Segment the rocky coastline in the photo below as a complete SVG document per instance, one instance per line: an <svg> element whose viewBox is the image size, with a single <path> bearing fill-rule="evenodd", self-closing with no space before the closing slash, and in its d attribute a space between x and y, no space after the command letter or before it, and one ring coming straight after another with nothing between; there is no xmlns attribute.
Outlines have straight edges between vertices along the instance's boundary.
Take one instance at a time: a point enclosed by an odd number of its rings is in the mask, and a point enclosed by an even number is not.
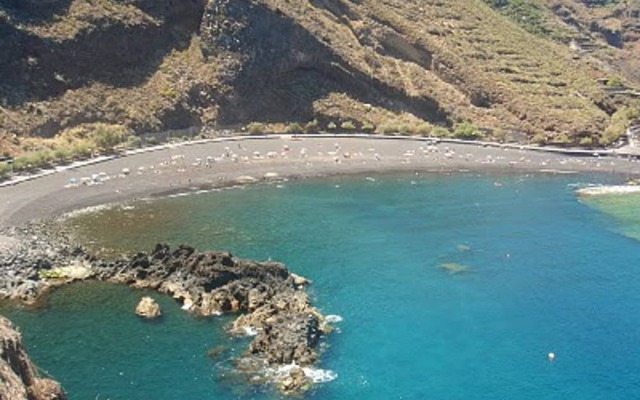
<svg viewBox="0 0 640 400"><path fill-rule="evenodd" d="M230 313L239 315L229 326L230 335L253 336L249 346L235 363L237 370L253 382L271 383L284 395L299 395L313 386L313 378L304 374L319 358L320 338L332 330L326 320L311 304L305 289L309 281L290 272L284 264L276 262L260 262L239 259L226 252L199 252L186 244L173 248L160 243L148 252L141 252L129 257L110 259L98 257L73 244L62 234L46 224L33 224L26 227L0 232L0 299L17 301L27 304L37 304L44 299L51 288L81 280L96 280L128 285L135 288L154 290L172 296L185 311L199 316L208 317ZM272 371L285 371L275 375Z"/></svg>
<svg viewBox="0 0 640 400"><path fill-rule="evenodd" d="M67 397L59 384L51 379L39 376L38 369L25 352L20 332L16 329L8 319L0 316L0 399L15 400L65 400Z"/></svg>

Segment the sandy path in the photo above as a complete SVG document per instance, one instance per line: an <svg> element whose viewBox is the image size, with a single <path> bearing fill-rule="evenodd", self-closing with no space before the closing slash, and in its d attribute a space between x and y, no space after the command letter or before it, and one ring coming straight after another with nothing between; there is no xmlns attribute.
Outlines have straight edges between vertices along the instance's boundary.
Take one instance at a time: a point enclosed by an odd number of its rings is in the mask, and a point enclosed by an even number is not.
<svg viewBox="0 0 640 400"><path fill-rule="evenodd" d="M145 197L174 191L230 185L243 176L250 176L259 180L269 173L284 177L306 177L339 174L409 170L424 171L491 170L564 171L595 171L621 173L630 176L640 176L640 163L634 160L604 157L570 157L558 154L460 144L444 144L432 145L423 141L400 139L354 138L305 138L299 139L273 137L266 139L244 139L240 141L208 143L180 146L118 158L101 163L63 171L12 186L0 188L0 227L20 225L35 219L52 217L78 208ZM99 184L68 187L70 180L85 180L96 173L109 178ZM122 174L123 169L130 169L129 175Z"/></svg>

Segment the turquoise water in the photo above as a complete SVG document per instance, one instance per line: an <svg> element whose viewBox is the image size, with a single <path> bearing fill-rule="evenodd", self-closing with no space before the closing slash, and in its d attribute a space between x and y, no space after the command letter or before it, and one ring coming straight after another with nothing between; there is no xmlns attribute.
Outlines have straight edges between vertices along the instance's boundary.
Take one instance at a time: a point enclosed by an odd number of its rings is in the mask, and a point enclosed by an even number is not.
<svg viewBox="0 0 640 400"><path fill-rule="evenodd" d="M339 331L330 337L321 367L337 371L337 380L321 385L306 397L313 399L640 399L640 317L640 242L619 233L616 219L578 201L572 184L597 181L603 178L585 176L455 175L405 175L401 176L340 178L194 195L135 205L135 209L111 209L73 220L82 236L94 238L100 245L126 250L145 248L158 241L189 242L204 250L228 249L240 257L283 260L294 271L313 280L312 300L323 312L343 316ZM43 312L12 311L11 316L21 326L34 359L64 384L73 399L195 399L274 398L270 391L250 389L221 377L219 364L205 355L207 349L222 344L241 350L242 341L231 341L223 334L224 323L193 318L181 312L171 301L158 295L168 314L158 323L141 322L130 313L141 293L101 285L71 287L53 297L51 307ZM441 268L441 264L457 264L467 269L457 273ZM556 360L550 363L547 353L555 352Z"/></svg>
<svg viewBox="0 0 640 400"><path fill-rule="evenodd" d="M621 234L640 240L640 194L636 193L630 193L628 194L615 194L591 196L584 196L581 200L585 203L613 217L612 222L612 228Z"/></svg>

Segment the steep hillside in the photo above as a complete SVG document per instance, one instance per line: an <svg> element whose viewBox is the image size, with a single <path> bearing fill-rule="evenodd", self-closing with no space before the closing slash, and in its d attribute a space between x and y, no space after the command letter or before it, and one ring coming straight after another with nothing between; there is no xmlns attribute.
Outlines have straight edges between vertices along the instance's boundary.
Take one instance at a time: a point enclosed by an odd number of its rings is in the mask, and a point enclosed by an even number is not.
<svg viewBox="0 0 640 400"><path fill-rule="evenodd" d="M608 71L617 73L636 84L640 84L640 11L640 1L636 0L484 0L492 7L518 24L531 33L566 44L570 44L574 51L588 62L594 62Z"/></svg>
<svg viewBox="0 0 640 400"><path fill-rule="evenodd" d="M632 95L613 95L602 82L612 80L634 84L638 54L631 27L638 22L633 7L620 4L596 9L576 0L536 0L533 27L523 24L512 3L533 3L528 1L432 0L4 0L0 6L0 152L12 153L21 148L53 147L56 140L40 141L24 137L50 138L77 126L90 131L96 123L117 124L137 133L201 126L243 126L253 122L312 129L376 130L380 132L430 133L435 125L452 130L460 122L469 121L490 136L528 142L593 145L609 145L624 131L639 103ZM593 52L587 56L576 51L576 39L588 34L595 42L618 49L616 54ZM615 16L625 28L622 42L602 26Z"/></svg>

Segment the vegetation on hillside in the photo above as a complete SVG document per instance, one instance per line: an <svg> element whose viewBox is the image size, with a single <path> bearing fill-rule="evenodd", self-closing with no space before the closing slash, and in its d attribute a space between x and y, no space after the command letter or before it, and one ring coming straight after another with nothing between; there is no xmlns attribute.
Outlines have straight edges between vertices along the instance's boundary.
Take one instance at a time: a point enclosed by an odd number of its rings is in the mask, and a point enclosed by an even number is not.
<svg viewBox="0 0 640 400"><path fill-rule="evenodd" d="M360 0L210 0L133 0L125 2L113 0L10 1L0 4L0 142L0 154L25 154L16 167L43 165L120 145L131 134L186 128L192 126L243 128L250 134L366 131L381 133L452 136L563 145L602 146L617 142L628 126L638 122L634 114L640 109L640 97L633 96L640 82L633 79L640 69L640 29L634 19L640 11L639 0ZM117 131L118 135L87 133Z"/></svg>
<svg viewBox="0 0 640 400"><path fill-rule="evenodd" d="M132 137L131 132L123 126L98 123L82 125L63 132L54 138L40 140L32 138L23 140L23 152L12 160L12 164L7 162L0 163L0 177L12 171L31 171L58 164L62 164L100 154L109 153L126 144Z"/></svg>

